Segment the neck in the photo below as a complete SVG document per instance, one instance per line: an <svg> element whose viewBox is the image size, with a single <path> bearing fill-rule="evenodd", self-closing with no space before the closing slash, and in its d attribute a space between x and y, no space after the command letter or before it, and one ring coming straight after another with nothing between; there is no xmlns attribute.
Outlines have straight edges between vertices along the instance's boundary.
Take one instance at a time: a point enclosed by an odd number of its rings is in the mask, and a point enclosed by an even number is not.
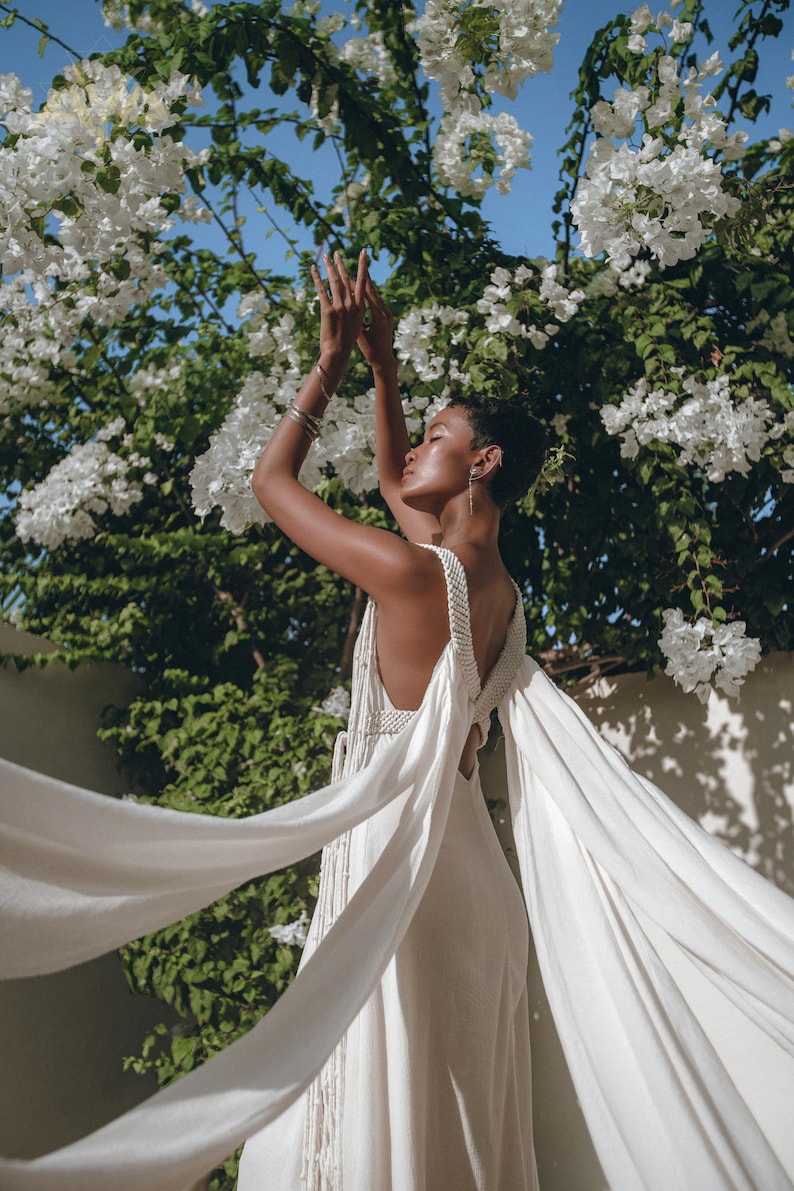
<svg viewBox="0 0 794 1191"><path fill-rule="evenodd" d="M441 540L438 544L454 550L461 547L471 547L498 555L498 538L500 519L500 510L489 500L475 501L473 514L469 512L468 494L462 494L461 498L456 498L447 504L439 517L441 532Z"/></svg>

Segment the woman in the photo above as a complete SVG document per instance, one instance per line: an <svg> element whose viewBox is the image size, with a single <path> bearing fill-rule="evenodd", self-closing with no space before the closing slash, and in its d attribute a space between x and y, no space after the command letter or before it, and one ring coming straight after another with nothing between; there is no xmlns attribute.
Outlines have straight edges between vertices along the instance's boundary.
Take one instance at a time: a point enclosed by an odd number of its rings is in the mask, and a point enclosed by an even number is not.
<svg viewBox="0 0 794 1191"><path fill-rule="evenodd" d="M475 690L444 837L428 886L396 954L330 1065L295 1110L290 1130L281 1122L247 1145L241 1165L240 1191L270 1188L376 1188L397 1191L526 1191L537 1186L532 1141L528 1008L526 994L528 931L524 904L490 825L476 771L476 754L486 736L491 711L512 681L525 646L521 601L498 553L500 506L523 496L543 462L544 436L539 423L509 403L452 403L431 418L420 446L410 448L400 400L389 312L370 280L364 253L354 283L339 256L325 258L329 291L314 270L321 317L319 360L264 452L253 477L254 492L269 515L300 548L363 588L372 599L358 645L345 773L374 761L379 747L421 703L456 616L473 644ZM377 459L381 490L405 537L345 521L302 487L297 477L312 435L358 341L375 379ZM304 960L333 918L332 900L347 902L380 853L404 808L401 799L358 828L324 856L321 902Z"/></svg>

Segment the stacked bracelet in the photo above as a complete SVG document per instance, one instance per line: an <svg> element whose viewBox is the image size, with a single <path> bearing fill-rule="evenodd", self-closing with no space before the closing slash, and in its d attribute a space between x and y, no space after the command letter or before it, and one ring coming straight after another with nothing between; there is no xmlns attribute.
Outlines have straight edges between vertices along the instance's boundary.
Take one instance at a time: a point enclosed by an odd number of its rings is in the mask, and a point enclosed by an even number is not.
<svg viewBox="0 0 794 1191"><path fill-rule="evenodd" d="M328 393L326 382L326 375L319 362L316 363L315 370L320 382L321 390L322 394L326 401L330 401L332 394Z"/></svg>
<svg viewBox="0 0 794 1191"><path fill-rule="evenodd" d="M291 399L284 414L299 426L312 444L317 436L322 419L310 414L297 405L294 400Z"/></svg>

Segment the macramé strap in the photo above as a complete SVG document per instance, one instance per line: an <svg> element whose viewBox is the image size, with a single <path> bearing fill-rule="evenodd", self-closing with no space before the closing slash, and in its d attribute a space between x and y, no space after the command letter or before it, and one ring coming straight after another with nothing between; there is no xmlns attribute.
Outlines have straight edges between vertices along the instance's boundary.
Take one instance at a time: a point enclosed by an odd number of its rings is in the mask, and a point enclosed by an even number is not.
<svg viewBox="0 0 794 1191"><path fill-rule="evenodd" d="M473 649L468 592L468 585L464 567L456 555L449 549L425 543L419 543L422 547L432 551L438 556L444 569L447 591L447 597L451 637L460 660L468 693L472 702L476 702L481 692L480 681Z"/></svg>
<svg viewBox="0 0 794 1191"><path fill-rule="evenodd" d="M451 637L460 662L468 694L474 706L473 720L478 724L483 742L487 738L491 711L501 702L511 685L526 650L526 627L520 591L515 583L516 605L502 652L482 688L473 648L467 576L462 563L452 551L446 548L419 542L425 548L431 550L440 558L445 574Z"/></svg>

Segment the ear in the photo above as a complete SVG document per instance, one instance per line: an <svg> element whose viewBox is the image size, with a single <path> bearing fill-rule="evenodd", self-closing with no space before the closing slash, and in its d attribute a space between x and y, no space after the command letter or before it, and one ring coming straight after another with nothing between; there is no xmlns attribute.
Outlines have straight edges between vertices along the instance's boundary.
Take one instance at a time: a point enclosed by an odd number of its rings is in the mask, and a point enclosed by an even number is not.
<svg viewBox="0 0 794 1191"><path fill-rule="evenodd" d="M496 444L492 444L482 449L478 452L478 458L476 462L478 469L478 478L484 478L498 469L502 465L503 452L502 448Z"/></svg>

